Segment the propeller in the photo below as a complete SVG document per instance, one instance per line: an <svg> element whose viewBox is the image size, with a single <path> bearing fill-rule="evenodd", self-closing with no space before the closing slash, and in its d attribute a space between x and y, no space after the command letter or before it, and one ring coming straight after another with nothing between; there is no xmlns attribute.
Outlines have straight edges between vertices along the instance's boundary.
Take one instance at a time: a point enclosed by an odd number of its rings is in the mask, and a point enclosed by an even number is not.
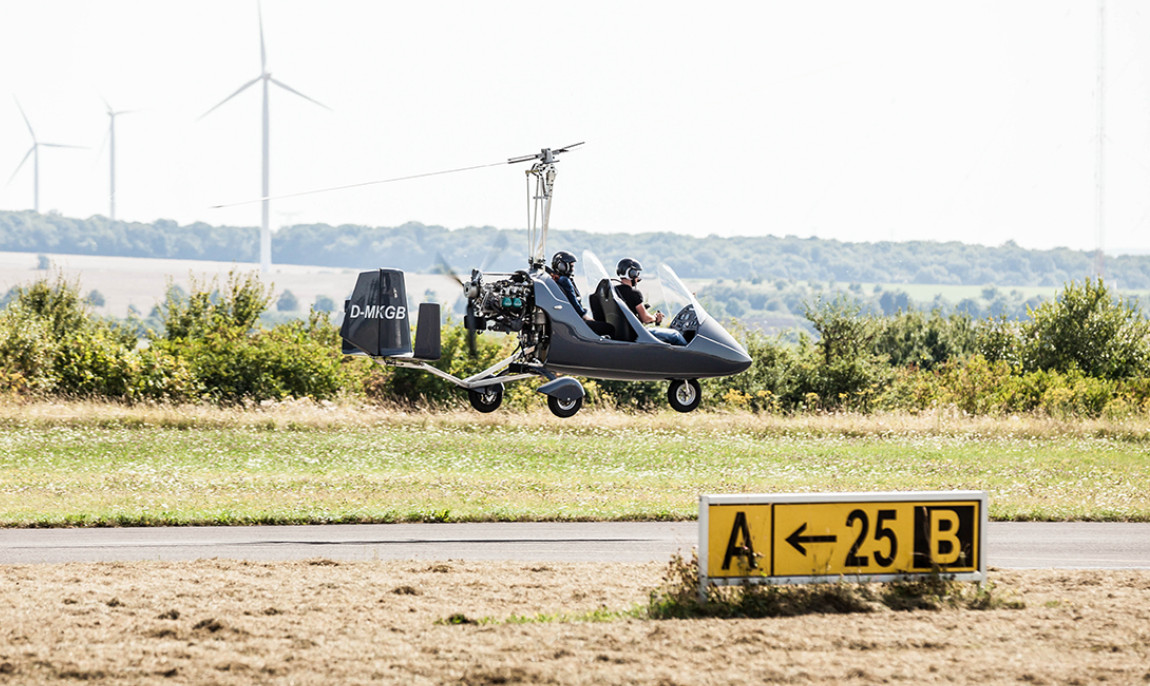
<svg viewBox="0 0 1150 686"><path fill-rule="evenodd" d="M469 355L473 358L477 356L477 334L474 327L474 321L476 314L472 299L469 294L471 283L465 282L455 271L446 260L441 253L437 253L435 272L449 276L457 282L464 290L463 297L467 298L464 323L467 333L467 346ZM473 271L472 278L472 284L478 272Z"/></svg>

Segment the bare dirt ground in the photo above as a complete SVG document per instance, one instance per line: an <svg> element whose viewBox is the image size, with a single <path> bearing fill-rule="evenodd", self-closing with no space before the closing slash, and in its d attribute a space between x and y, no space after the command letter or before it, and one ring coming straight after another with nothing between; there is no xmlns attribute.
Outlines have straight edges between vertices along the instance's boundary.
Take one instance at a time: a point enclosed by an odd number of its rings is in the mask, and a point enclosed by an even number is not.
<svg viewBox="0 0 1150 686"><path fill-rule="evenodd" d="M395 683L532 684L924 683L1137 684L1150 682L1150 571L993 571L994 592L1025 602L1025 609L916 611L749 620L650 620L506 622L512 616L575 615L600 609L625 610L643 603L662 578L664 565L383 562L338 563L325 560L265 564L213 560L190 563L107 563L0 567L0 683ZM497 623L443 624L452 615Z"/></svg>

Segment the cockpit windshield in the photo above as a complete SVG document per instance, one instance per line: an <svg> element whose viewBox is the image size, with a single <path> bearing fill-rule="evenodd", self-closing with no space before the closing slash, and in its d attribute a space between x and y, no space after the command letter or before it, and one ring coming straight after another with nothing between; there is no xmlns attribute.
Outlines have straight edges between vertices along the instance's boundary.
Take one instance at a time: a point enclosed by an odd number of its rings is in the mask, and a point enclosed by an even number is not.
<svg viewBox="0 0 1150 686"><path fill-rule="evenodd" d="M658 268L659 284L662 288L664 303L668 312L673 318L677 317L689 307L692 308L700 325L709 317L691 292L679 278L672 268L665 264L660 264Z"/></svg>
<svg viewBox="0 0 1150 686"><path fill-rule="evenodd" d="M588 250L583 252L583 272L586 279L586 292L593 292L599 283L603 280L609 278L609 274L601 262L593 252Z"/></svg>

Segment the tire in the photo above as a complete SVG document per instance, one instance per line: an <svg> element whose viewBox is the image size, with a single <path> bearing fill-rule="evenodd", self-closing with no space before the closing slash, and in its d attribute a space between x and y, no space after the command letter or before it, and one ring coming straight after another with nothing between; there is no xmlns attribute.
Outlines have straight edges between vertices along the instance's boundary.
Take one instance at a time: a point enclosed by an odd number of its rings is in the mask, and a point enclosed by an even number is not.
<svg viewBox="0 0 1150 686"><path fill-rule="evenodd" d="M695 379L680 380L672 380L669 387L667 396L672 409L684 413L690 412L697 408L701 400L701 388L699 382Z"/></svg>
<svg viewBox="0 0 1150 686"><path fill-rule="evenodd" d="M564 401L549 395L547 399L549 410L556 416L562 418L568 418L576 414L583 404L583 398L579 397L569 401Z"/></svg>
<svg viewBox="0 0 1150 686"><path fill-rule="evenodd" d="M473 408L482 413L489 413L497 410L500 406L503 398L504 388L502 384L495 384L475 389L468 389L469 400Z"/></svg>

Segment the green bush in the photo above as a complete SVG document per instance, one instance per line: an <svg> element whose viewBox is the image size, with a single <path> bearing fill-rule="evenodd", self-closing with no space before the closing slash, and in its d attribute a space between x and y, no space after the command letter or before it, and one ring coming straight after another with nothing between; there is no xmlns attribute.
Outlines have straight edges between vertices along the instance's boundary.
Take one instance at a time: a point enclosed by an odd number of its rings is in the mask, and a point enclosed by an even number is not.
<svg viewBox="0 0 1150 686"><path fill-rule="evenodd" d="M1027 370L1050 369L1064 372L1076 367L1088 376L1106 379L1116 379L1144 376L1150 371L1150 323L1141 313L1139 305L1133 300L1122 301L1109 292L1101 279L1087 279L1081 284L1069 282L1054 301L1047 301L1031 312L1031 319L1023 325L1022 363Z"/></svg>
<svg viewBox="0 0 1150 686"><path fill-rule="evenodd" d="M342 365L338 336L326 313L312 313L307 323L295 319L266 330L258 325L259 318L271 301L271 289L262 285L255 274L242 275L232 272L222 292L213 280L210 284L193 283L191 292L185 295L171 287L162 314L164 333L153 342L153 347L186 367L190 376L186 388L197 396L227 404L283 399L289 397L327 399L337 396L349 381ZM185 388L181 379L177 386Z"/></svg>

